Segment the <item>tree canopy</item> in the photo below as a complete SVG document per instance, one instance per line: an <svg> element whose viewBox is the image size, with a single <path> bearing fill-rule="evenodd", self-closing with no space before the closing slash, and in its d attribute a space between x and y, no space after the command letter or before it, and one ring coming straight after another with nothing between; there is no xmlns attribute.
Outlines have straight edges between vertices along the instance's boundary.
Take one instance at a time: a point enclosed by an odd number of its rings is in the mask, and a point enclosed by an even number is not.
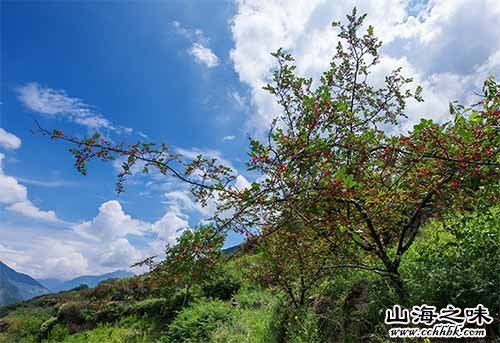
<svg viewBox="0 0 500 343"><path fill-rule="evenodd" d="M78 172L86 173L86 161L95 158L108 161L118 157L125 158L117 184L117 191L121 192L133 166L140 164L145 173L154 168L166 176L174 177L191 185L193 196L203 205L213 201L217 208L212 219L216 232L232 230L270 241L278 235L278 244L294 251L292 242L301 231L305 237L314 237L317 243L308 241L307 245L322 257L340 249L360 249L375 258L369 263L358 261L351 267L369 269L388 276L403 299L406 293L398 270L402 257L412 244L422 225L431 218L442 216L451 211L465 211L480 200L489 203L498 201L500 88L492 77L485 81L481 96L476 104L469 106L452 103L449 108L454 120L440 123L424 118L408 132L401 132L399 125L406 116L406 101L423 101L420 87L411 87L412 79L403 76L401 67L386 76L382 87L373 86L371 71L378 62L381 43L376 37L372 26L362 33L366 15L358 15L355 8L344 23L333 23L334 28L339 30L339 44L327 70L317 82L297 75L292 56L281 49L273 53L278 65L271 83L265 87L281 107L281 113L274 120L265 138L250 140L248 168L260 176L245 189L235 187L237 173L214 159L202 156L189 160L171 152L166 144L156 145L152 143L114 144L97 135L81 140L57 130L50 131L40 128L40 132L53 138L68 141L76 146L71 149Z"/></svg>

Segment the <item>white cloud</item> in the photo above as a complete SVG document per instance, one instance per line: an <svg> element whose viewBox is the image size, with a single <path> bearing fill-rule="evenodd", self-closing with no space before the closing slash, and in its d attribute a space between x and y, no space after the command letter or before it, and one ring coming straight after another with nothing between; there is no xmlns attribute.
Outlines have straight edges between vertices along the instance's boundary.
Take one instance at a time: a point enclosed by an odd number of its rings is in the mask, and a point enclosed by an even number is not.
<svg viewBox="0 0 500 343"><path fill-rule="evenodd" d="M79 98L70 97L64 90L58 90L42 86L35 82L32 82L17 88L19 99L28 110L39 113L52 117L64 117L74 122L88 127L93 129L104 128L112 128L111 123L99 112L91 106L85 103Z"/></svg>
<svg viewBox="0 0 500 343"><path fill-rule="evenodd" d="M16 270L20 272L26 273L35 278L53 278L67 279L94 272L100 273L108 271L93 263L89 253L93 251L93 247L73 240L65 230L49 231L37 226L28 228L0 222L0 232L2 235L3 244L0 244L0 259ZM29 241L25 238L29 236Z"/></svg>
<svg viewBox="0 0 500 343"><path fill-rule="evenodd" d="M15 178L4 174L2 166L4 155L0 153L0 203L5 204L11 204L16 202L23 201L27 198L27 189L23 185L19 184Z"/></svg>
<svg viewBox="0 0 500 343"><path fill-rule="evenodd" d="M375 27L375 33L385 44L382 50L382 61L389 70L397 68L400 62L411 75L424 86L426 103L419 105L411 104L409 108L410 121L403 124L407 127L424 115L440 120L447 118L448 101L458 99L469 99L469 94L479 86L481 79L475 74L481 70L481 77L489 73L498 74L498 60L495 56L500 50L500 28L497 24L500 13L500 2L493 0L450 0L430 1L427 5L417 6L412 2L404 0L359 1L349 0L331 2L319 1L299 1L291 2L256 0L240 0L236 2L237 10L232 20L231 30L235 46L230 55L240 80L249 86L253 108L246 125L258 133L266 130L271 120L280 110L271 96L261 89L268 82L274 67L274 59L268 54L282 47L290 51L295 58L299 74L317 79L327 67L334 53L337 42L336 31L331 28L330 22L344 20L354 5L358 7L358 13L368 13L367 22Z"/></svg>
<svg viewBox="0 0 500 343"><path fill-rule="evenodd" d="M167 200L164 202L172 208L188 210L188 211L193 210L198 210L198 204L191 198L188 188L183 190L176 190L164 193L164 195Z"/></svg>
<svg viewBox="0 0 500 343"><path fill-rule="evenodd" d="M25 200L18 202L14 203L7 207L6 209L12 212L15 212L29 218L43 220L49 222L58 222L60 221L57 217L54 211L43 211L38 208L29 200Z"/></svg>
<svg viewBox="0 0 500 343"><path fill-rule="evenodd" d="M236 179L235 186L239 191L249 188L250 188L251 184L243 175L238 175Z"/></svg>
<svg viewBox="0 0 500 343"><path fill-rule="evenodd" d="M148 135L140 131L138 131L137 134L141 137L148 140L150 139Z"/></svg>
<svg viewBox="0 0 500 343"><path fill-rule="evenodd" d="M186 216L177 211L170 208L167 212L161 219L154 223L153 228L158 235L160 239L169 244L174 244L176 239L180 234L185 229L189 228L189 224Z"/></svg>
<svg viewBox="0 0 500 343"><path fill-rule="evenodd" d="M231 141L235 139L236 137L233 135L227 135L229 136L224 136L223 139L223 141Z"/></svg>
<svg viewBox="0 0 500 343"><path fill-rule="evenodd" d="M18 149L21 145L21 141L18 137L13 134L8 132L2 128L0 126L0 146L8 150L13 150Z"/></svg>
<svg viewBox="0 0 500 343"><path fill-rule="evenodd" d="M12 247L0 243L0 260L16 270L23 265L29 263L30 257L22 252L12 248Z"/></svg>
<svg viewBox="0 0 500 343"><path fill-rule="evenodd" d="M16 179L24 184L32 185L49 188L68 187L72 187L77 185L77 183L69 181L61 180L54 180L52 181L31 179L29 178L17 177Z"/></svg>
<svg viewBox="0 0 500 343"><path fill-rule="evenodd" d="M51 118L64 118L75 123L86 127L92 130L106 129L128 134L134 131L130 128L113 126L111 122L101 113L97 109L78 98L69 96L65 91L42 86L34 81L17 88L18 98L21 102L28 110L45 115Z"/></svg>
<svg viewBox="0 0 500 343"><path fill-rule="evenodd" d="M165 214L159 219L152 223L135 219L125 213L120 203L114 199L102 204L96 217L89 221L83 222L73 227L74 231L83 239L98 245L95 254L96 263L102 267L125 268L146 257L163 252L165 245L174 243L183 230L189 227L187 215L182 214L177 203L172 202L168 207ZM150 243L140 249L132 244L130 236L142 237L147 234ZM150 235L154 235L152 241Z"/></svg>
<svg viewBox="0 0 500 343"><path fill-rule="evenodd" d="M58 277L64 279L69 279L78 276L91 273L89 259L84 256L81 250L64 242L53 240L49 240L47 245L43 244L42 246L48 250L36 252L44 259L44 265L42 268L34 270L34 275L45 273L45 276L49 276Z"/></svg>
<svg viewBox="0 0 500 343"><path fill-rule="evenodd" d="M206 158L212 158L216 159L219 163L225 165L233 170L237 170L236 169L229 160L225 159L220 151L213 149L205 149L191 148L193 149L176 148L175 151L179 154L188 159L195 159L199 154Z"/></svg>
<svg viewBox="0 0 500 343"><path fill-rule="evenodd" d="M195 30L186 28L181 25L178 21L171 22L177 33L185 38L190 41L191 45L188 51L189 55L193 56L196 62L204 65L209 68L217 67L220 63L220 59L208 46L208 39L204 35L202 31L197 29Z"/></svg>
<svg viewBox="0 0 500 343"><path fill-rule="evenodd" d="M240 107L245 107L246 103L246 101L245 97L236 91L233 91L229 93L229 97Z"/></svg>
<svg viewBox="0 0 500 343"><path fill-rule="evenodd" d="M113 241L109 244L108 250L103 253L100 257L100 263L106 267L119 268L123 268L124 266L128 266L141 260L142 259L142 255L127 239L123 238L118 239Z"/></svg>
<svg viewBox="0 0 500 343"><path fill-rule="evenodd" d="M0 246L0 259L20 271L39 278L53 277L65 279L72 278L85 274L99 274L108 272L118 269L129 269L130 265L149 256L162 254L166 244L174 244L181 232L189 226L187 216L183 214L173 206L169 207L164 215L155 222L150 223L132 218L129 214L125 213L120 203L114 199L103 203L99 208L99 212L93 220L84 221L77 225L72 225L68 228L62 227L55 228L48 227L39 222L34 222L27 227L21 226L15 222L0 222L0 235L2 239ZM36 211L24 203L27 207L23 211ZM14 203L19 210L21 203Z"/></svg>
<svg viewBox="0 0 500 343"><path fill-rule="evenodd" d="M200 43L194 43L189 50L190 55L192 55L197 63L206 65L208 68L212 68L218 66L220 62L218 57L214 54L210 48L204 46Z"/></svg>
<svg viewBox="0 0 500 343"><path fill-rule="evenodd" d="M115 200L111 200L104 203L100 206L98 215L90 221L83 222L74 226L76 232L88 237L94 237L100 239L110 240L124 237L130 234L138 235L142 235L144 231L147 231L148 224L132 218L132 217L124 212L119 202Z"/></svg>
<svg viewBox="0 0 500 343"><path fill-rule="evenodd" d="M5 175L3 171L3 160L5 156L0 152L0 204L8 205L7 210L32 219L50 222L61 222L53 211L44 211L35 206L28 198L28 192L25 186L19 183L14 177Z"/></svg>

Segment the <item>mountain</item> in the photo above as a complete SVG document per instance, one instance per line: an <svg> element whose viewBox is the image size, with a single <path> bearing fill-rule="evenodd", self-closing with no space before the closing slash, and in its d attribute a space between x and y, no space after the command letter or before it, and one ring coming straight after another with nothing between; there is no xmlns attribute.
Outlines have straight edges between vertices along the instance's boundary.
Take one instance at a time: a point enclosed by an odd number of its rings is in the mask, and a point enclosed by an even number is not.
<svg viewBox="0 0 500 343"><path fill-rule="evenodd" d="M17 272L0 261L0 306L1 306L19 301L30 299L37 296L49 293L49 290L31 277L25 274Z"/></svg>
<svg viewBox="0 0 500 343"><path fill-rule="evenodd" d="M243 243L227 248L223 249L222 252L226 255L231 255L237 252L242 249L243 245Z"/></svg>
<svg viewBox="0 0 500 343"><path fill-rule="evenodd" d="M136 275L131 272L126 271L122 270L118 270L113 272L100 275L87 275L78 277L70 280L64 281L56 279L42 279L38 280L41 284L53 292L58 292L75 288L83 284L90 287L94 287L102 281L110 279L121 278L127 278L132 277Z"/></svg>

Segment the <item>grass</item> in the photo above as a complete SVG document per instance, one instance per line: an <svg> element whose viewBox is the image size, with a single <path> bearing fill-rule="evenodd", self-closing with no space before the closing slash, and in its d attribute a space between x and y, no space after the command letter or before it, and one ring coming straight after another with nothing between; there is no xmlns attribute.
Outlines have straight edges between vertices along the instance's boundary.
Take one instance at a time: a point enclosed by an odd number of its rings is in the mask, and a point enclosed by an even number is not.
<svg viewBox="0 0 500 343"><path fill-rule="evenodd" d="M234 298L234 305L238 304L232 309L230 319L217 329L211 336L212 341L217 342L236 342L268 343L277 341L281 331L279 325L281 323L280 310L282 303L281 297L259 289L242 289Z"/></svg>
<svg viewBox="0 0 500 343"><path fill-rule="evenodd" d="M23 343L36 342L40 327L45 321L51 317L51 312L49 309L37 307L30 307L18 306L15 311L10 313L1 319L8 323L8 327L6 331L0 334L0 343L10 343L14 342Z"/></svg>

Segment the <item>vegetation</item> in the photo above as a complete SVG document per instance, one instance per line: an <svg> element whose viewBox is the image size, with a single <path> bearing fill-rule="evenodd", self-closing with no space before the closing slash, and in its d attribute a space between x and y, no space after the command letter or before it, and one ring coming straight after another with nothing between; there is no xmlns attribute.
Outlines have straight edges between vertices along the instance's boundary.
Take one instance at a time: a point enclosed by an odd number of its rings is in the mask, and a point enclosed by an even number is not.
<svg viewBox="0 0 500 343"><path fill-rule="evenodd" d="M189 304L183 305L185 287L157 281L159 276L156 272L128 279L117 279L103 282L93 289L83 287L4 307L0 311L0 342L256 342L361 342L388 342L387 334L388 326L384 324L384 310L399 301L387 278L367 270L353 269L336 270L314 287L302 306L296 307L278 284L266 283L254 274L265 255L265 249L249 250L242 246L235 255L220 257L218 277L193 285ZM500 299L498 293L498 244L500 240L499 215L500 207L496 206L465 215L458 214L442 221L434 221L426 225L410 250L402 267L402 275L408 286L410 304L427 304L443 307L450 303L463 308L472 307L479 303L485 304L497 319L500 312ZM499 324L488 325L488 333L492 340L499 335ZM227 280L228 289L220 292L220 280Z"/></svg>
<svg viewBox="0 0 500 343"><path fill-rule="evenodd" d="M166 248L166 259L156 262L150 258L140 264L150 265L151 272L131 279L103 282L94 289L81 289L45 296L1 310L0 341L128 342L384 342L388 340L384 311L394 304L473 307L480 303L488 307L495 321L487 327L489 338L500 337L499 260L499 146L500 88L492 77L485 81L482 95L472 107L452 103L449 108L455 120L443 124L424 119L407 133L396 133L408 100L422 101L420 87L410 88L411 79L402 76L400 68L387 75L383 88L375 88L370 81L370 69L377 64L380 45L372 27L361 33L365 16L352 11L345 24L335 23L341 41L328 69L317 83L296 75L292 56L279 49L274 55L278 65L273 82L265 87L282 107L282 115L276 118L265 140L251 140L248 168L261 176L247 188L236 188L234 170L202 155L190 161L169 152L167 145L146 143L114 145L97 134L84 140L39 128L42 134L72 143L77 170L86 174L86 163L94 157L106 161L126 156L116 187L121 192L133 166L141 162L144 173L155 167L163 174L191 184L193 196L205 207L209 202L216 203L216 212L207 225L182 234L177 245ZM220 248L229 229L244 234L249 240L236 254L224 255Z"/></svg>

